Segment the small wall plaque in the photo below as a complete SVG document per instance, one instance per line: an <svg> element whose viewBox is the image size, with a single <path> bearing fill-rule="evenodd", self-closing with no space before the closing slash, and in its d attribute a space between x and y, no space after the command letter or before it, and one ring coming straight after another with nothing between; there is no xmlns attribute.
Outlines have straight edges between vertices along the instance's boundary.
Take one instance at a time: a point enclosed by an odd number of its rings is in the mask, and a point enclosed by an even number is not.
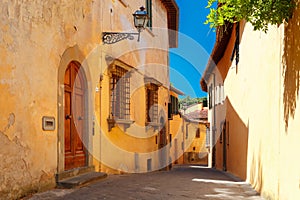
<svg viewBox="0 0 300 200"><path fill-rule="evenodd" d="M44 131L51 131L55 130L55 119L54 117L44 116L43 115L42 122L42 127Z"/></svg>

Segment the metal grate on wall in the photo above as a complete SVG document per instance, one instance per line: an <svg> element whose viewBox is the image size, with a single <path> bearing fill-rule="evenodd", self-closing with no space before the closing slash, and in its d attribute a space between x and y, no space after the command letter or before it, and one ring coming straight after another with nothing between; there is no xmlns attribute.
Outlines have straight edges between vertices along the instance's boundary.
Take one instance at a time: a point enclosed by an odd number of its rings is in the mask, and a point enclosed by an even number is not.
<svg viewBox="0 0 300 200"><path fill-rule="evenodd" d="M116 66L111 70L110 87L111 96L110 103L110 108L112 117L116 119L130 119L130 75L127 70L121 67L117 66Z"/></svg>
<svg viewBox="0 0 300 200"><path fill-rule="evenodd" d="M149 122L158 122L158 86L154 84L149 84L151 85L147 86L146 93L146 121Z"/></svg>

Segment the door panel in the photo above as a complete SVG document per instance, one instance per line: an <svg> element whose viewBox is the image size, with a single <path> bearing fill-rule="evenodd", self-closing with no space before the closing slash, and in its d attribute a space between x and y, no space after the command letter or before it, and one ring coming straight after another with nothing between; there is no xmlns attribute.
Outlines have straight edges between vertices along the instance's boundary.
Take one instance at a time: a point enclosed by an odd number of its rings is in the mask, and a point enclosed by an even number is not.
<svg viewBox="0 0 300 200"><path fill-rule="evenodd" d="M65 132L65 151L66 153L70 153L71 151L71 120L67 117L70 116L71 116L71 111L70 107L71 103L71 96L70 92L67 92L65 91L65 123L65 128L64 126Z"/></svg>
<svg viewBox="0 0 300 200"><path fill-rule="evenodd" d="M65 136L65 170L85 166L87 162L86 150L82 142L85 135L85 126L84 122L85 110L84 94L86 85L84 75L80 69L80 65L74 62L71 62L68 67L65 74Z"/></svg>

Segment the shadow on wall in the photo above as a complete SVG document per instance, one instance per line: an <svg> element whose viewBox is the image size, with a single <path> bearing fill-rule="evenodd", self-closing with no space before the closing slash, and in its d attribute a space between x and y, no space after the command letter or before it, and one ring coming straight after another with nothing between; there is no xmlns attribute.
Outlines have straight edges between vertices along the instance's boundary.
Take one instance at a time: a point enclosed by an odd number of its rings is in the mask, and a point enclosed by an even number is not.
<svg viewBox="0 0 300 200"><path fill-rule="evenodd" d="M261 163L261 154L259 153L257 154L257 158L253 152L251 164L250 182L256 191L261 194L263 185L263 176L262 171L263 173L263 167ZM259 147L258 152L261 152L261 145L259 145Z"/></svg>
<svg viewBox="0 0 300 200"><path fill-rule="evenodd" d="M299 97L299 86L300 78L299 74L300 70L300 36L299 38L300 30L300 8L299 4L294 11L293 18L289 20L288 24L285 28L284 48L283 61L284 91L283 95L284 111L285 128L287 132L287 130L290 117L294 118L296 107L297 98Z"/></svg>
<svg viewBox="0 0 300 200"><path fill-rule="evenodd" d="M247 175L247 165L248 145L249 123L246 125L242 119L240 118L239 114L234 107L228 97L226 97L226 131L225 129L226 136L222 138L222 157L224 157L224 150L226 151L227 169L230 172L236 175L242 179L246 181ZM224 141L226 144L226 150L224 145Z"/></svg>

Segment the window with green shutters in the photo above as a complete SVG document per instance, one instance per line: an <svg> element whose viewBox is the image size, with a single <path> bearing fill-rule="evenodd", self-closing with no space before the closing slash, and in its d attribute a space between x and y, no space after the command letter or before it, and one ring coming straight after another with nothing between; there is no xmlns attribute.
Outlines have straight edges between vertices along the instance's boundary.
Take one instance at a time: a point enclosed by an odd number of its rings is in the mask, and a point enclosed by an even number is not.
<svg viewBox="0 0 300 200"><path fill-rule="evenodd" d="M152 0L146 0L146 10L149 17L149 22L148 20L147 27L149 27L151 30L152 28Z"/></svg>

